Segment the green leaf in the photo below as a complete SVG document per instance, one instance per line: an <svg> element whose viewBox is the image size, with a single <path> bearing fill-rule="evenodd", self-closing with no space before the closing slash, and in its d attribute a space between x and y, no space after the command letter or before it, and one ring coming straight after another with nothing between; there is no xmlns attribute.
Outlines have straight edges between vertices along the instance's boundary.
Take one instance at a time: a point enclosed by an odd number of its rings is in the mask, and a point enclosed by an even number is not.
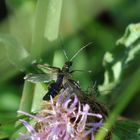
<svg viewBox="0 0 140 140"><path fill-rule="evenodd" d="M43 41L44 37L45 25L47 13L47 9L46 11L48 5L48 1L46 0L38 0L36 6L36 11L35 15L34 26L32 34L32 41L31 52L31 56L36 59L40 59L40 57L43 52Z"/></svg>
<svg viewBox="0 0 140 140"><path fill-rule="evenodd" d="M36 6L36 10L34 26L32 36L32 43L31 52L32 56L36 59L40 59L41 54L43 53L44 43L45 39L47 39L51 41L55 40L58 36L60 20L61 11L62 7L62 0L38 0ZM46 50L46 45L45 48Z"/></svg>
<svg viewBox="0 0 140 140"><path fill-rule="evenodd" d="M105 91L110 91L118 85L120 84L123 79L125 73L126 67L128 67L130 63L131 65L132 60L134 61L137 55L139 54L140 50L140 23L136 24L132 24L127 27L125 33L122 38L119 39L116 44L119 45L111 52L106 52L104 56L103 62L104 68L105 66L104 80L103 84L98 87L102 94L105 94L110 93ZM104 91L106 92L103 92Z"/></svg>
<svg viewBox="0 0 140 140"><path fill-rule="evenodd" d="M113 130L113 131L115 134L116 135L121 139L119 140L140 140L140 134L139 132L140 128L140 124L134 122L129 120L120 120L116 122L114 127Z"/></svg>
<svg viewBox="0 0 140 140"><path fill-rule="evenodd" d="M124 37L122 37L118 40L116 44L119 45L121 44L125 46L125 47L129 47L136 41L140 38L140 23L136 24L131 24L127 27L124 35L122 36Z"/></svg>
<svg viewBox="0 0 140 140"><path fill-rule="evenodd" d="M31 83L27 81L25 81L23 91L21 100L19 110L27 112L31 112L31 110L33 99L34 94L35 84Z"/></svg>
<svg viewBox="0 0 140 140"><path fill-rule="evenodd" d="M118 45L122 45L127 48L128 48L128 52L127 52L128 54L126 58L125 59L125 63L129 63L128 62L133 60L135 57L135 55L139 53L140 49L140 23L136 24L130 24L127 28L123 37L118 40L116 44Z"/></svg>
<svg viewBox="0 0 140 140"><path fill-rule="evenodd" d="M108 118L107 119L106 124L104 126L105 129L109 130L113 125L117 119L117 118L119 115L121 113L131 100L136 94L138 89L139 89L140 77L140 66L135 73L130 77L129 81L128 86L126 86L122 92L117 101L118 104L116 106L110 114ZM105 131L99 131L99 133L98 133L96 138L98 138L95 140L103 140L107 132Z"/></svg>
<svg viewBox="0 0 140 140"><path fill-rule="evenodd" d="M29 56L28 52L26 50L17 39L10 35L4 34L0 34L0 42L1 42L5 45L6 49L7 56L9 61L15 66L22 70L24 70L25 61L25 59L26 61Z"/></svg>
<svg viewBox="0 0 140 140"><path fill-rule="evenodd" d="M43 99L42 101L43 96L47 93L47 89L46 91L45 88L41 85L43 84L36 84L34 94L32 107L31 111L34 112L39 111L37 110L41 110Z"/></svg>
<svg viewBox="0 0 140 140"><path fill-rule="evenodd" d="M56 39L57 39L59 31L59 28L61 16L62 4L63 0L49 0L47 14L46 25L45 32L45 36L48 40L52 41Z"/></svg>
<svg viewBox="0 0 140 140"><path fill-rule="evenodd" d="M39 84L38 82L38 84L34 84L30 82L26 81L25 80L24 87L23 91L20 105L19 110L27 112L35 112L41 109L42 101L43 96L46 94L47 90L46 91L47 84L42 84L44 83Z"/></svg>

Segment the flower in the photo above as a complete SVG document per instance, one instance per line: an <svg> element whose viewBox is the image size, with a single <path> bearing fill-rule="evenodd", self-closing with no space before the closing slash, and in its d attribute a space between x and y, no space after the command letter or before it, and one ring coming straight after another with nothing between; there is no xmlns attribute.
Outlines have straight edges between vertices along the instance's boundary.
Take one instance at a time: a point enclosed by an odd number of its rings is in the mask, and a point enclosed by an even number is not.
<svg viewBox="0 0 140 140"><path fill-rule="evenodd" d="M103 124L103 118L101 114L95 113L90 112L90 106L87 104L81 104L78 98L75 94L71 95L71 96L67 94L68 90L64 90L66 91L61 91L61 93L56 102L55 100L50 97L50 102L45 102L50 105L45 106L41 111L39 111L36 115L32 115L28 113L22 111L18 111L18 113L25 115L29 117L36 122L35 125L31 125L28 121L20 120L21 123L25 126L29 133L25 134L21 134L21 136L16 140L81 140L94 139L94 136L97 131Z"/></svg>

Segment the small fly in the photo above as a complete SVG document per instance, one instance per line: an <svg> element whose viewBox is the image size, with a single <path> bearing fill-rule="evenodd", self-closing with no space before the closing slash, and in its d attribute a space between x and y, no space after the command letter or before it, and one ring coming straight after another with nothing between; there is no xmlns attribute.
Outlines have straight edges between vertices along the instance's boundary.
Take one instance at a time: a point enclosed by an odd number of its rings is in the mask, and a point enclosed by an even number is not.
<svg viewBox="0 0 140 140"><path fill-rule="evenodd" d="M59 67L53 67L46 64L42 65L41 64L37 65L39 69L41 69L43 72L43 74L29 74L24 77L24 79L33 83L49 83L48 91L46 95L43 98L43 100L50 100L50 94L53 97L55 97L63 87L64 89L68 88L71 89L72 92L75 89L79 90L78 89L80 88L78 83L75 81L71 79L72 75L72 73L75 71L70 71L70 67L72 66L72 61L81 51L92 43L89 43L83 47L76 52L70 60L68 60L68 58L65 51L64 50L64 55L65 55L68 61L67 60L61 70ZM56 82L51 83L49 82L54 81Z"/></svg>

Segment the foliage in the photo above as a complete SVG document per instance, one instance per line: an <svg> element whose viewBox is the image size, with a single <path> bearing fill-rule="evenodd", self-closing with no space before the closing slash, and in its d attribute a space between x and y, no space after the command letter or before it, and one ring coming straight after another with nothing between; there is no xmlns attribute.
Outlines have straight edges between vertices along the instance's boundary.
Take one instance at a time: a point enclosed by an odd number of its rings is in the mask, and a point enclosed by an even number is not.
<svg viewBox="0 0 140 140"><path fill-rule="evenodd" d="M42 96L46 93L46 89L48 85L38 84L33 84L23 80L26 73L39 73L39 70L35 66L36 63L47 63L53 66L62 67L65 61L63 52L60 46L62 45L68 56L70 59L78 49L92 41L93 41L93 47L88 47L81 52L73 61L74 63L72 68L75 70L92 70L91 74L84 72L77 72L73 73L73 79L78 80L83 90L87 90L89 86L93 87L96 82L96 87L99 92L97 96L102 102L106 103L110 108L109 116L104 127L113 131L113 140L123 140L132 139L136 140L140 139L140 126L139 122L140 112L136 110L139 105L139 95L140 89L139 85L140 81L140 69L139 65L140 53L140 21L139 11L140 5L139 1L131 2L130 0L126 1L106 1L98 2L94 0L80 1L70 0L72 1L52 0L45 1L37 0L21 0L11 0L6 3L11 13L7 19L0 23L0 71L1 75L0 82L0 100L1 104L0 109L0 139L9 138L14 139L22 128L22 126L17 123L15 128L15 123L21 116L17 116L16 112L19 109L26 112L34 112L40 109L40 105L42 100ZM102 140L106 133L105 131L99 131L96 138L98 140ZM117 119L121 117L119 116L129 118L127 119ZM124 29L125 31L123 36Z"/></svg>

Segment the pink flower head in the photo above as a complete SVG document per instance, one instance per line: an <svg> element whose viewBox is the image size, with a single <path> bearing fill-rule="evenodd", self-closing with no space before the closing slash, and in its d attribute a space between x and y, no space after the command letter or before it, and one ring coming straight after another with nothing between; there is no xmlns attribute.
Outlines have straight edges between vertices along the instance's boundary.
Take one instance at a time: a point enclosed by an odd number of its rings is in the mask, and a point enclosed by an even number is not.
<svg viewBox="0 0 140 140"><path fill-rule="evenodd" d="M101 114L97 114L90 112L90 106L87 104L81 104L77 96L76 95L70 96L68 96L68 95L64 97L65 91L64 90L56 101L55 103L51 96L51 99L49 103L51 107L47 107L43 109L35 115L32 115L28 113L22 111L18 111L18 113L25 115L29 117L37 123L33 126L27 122L23 120L19 121L27 128L28 132L27 134L21 134L21 136L16 140L81 140L94 139L94 136L97 130L103 125L102 120L102 116ZM94 121L89 121L92 120Z"/></svg>

